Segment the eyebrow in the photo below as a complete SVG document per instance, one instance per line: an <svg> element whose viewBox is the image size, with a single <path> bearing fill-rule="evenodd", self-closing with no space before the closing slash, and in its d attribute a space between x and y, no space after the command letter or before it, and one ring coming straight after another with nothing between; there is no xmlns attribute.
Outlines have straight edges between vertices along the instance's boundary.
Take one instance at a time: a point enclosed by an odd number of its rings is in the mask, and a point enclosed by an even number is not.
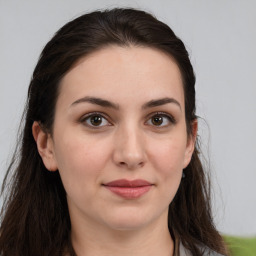
<svg viewBox="0 0 256 256"><path fill-rule="evenodd" d="M176 104L181 110L181 105L177 100L173 98L166 97L164 98L159 99L148 101L150 102L145 103L142 107L142 109L144 109L154 107L161 106L169 103L173 103Z"/></svg>
<svg viewBox="0 0 256 256"><path fill-rule="evenodd" d="M86 102L97 105L104 107L112 108L117 110L119 109L119 105L111 102L107 100L100 98L95 97L91 97L87 96L88 97L84 97L77 100L70 105L72 106L77 105L77 104Z"/></svg>
<svg viewBox="0 0 256 256"><path fill-rule="evenodd" d="M71 106L77 105L77 104L86 102L104 107L112 108L118 110L119 110L119 105L104 99L95 97L86 96L86 97L81 98L72 103ZM173 98L166 97L160 99L152 100L144 104L143 103L142 109L145 109L160 106L170 103L174 103L175 104L181 109L181 106L179 102Z"/></svg>

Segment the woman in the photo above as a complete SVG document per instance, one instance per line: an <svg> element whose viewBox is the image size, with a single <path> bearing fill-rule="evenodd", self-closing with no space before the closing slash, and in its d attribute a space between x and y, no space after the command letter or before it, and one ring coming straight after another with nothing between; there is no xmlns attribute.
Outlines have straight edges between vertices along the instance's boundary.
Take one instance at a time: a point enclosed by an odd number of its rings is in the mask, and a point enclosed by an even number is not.
<svg viewBox="0 0 256 256"><path fill-rule="evenodd" d="M34 72L29 89L22 140L17 149L4 181L3 192L8 190L2 213L0 245L1 255L89 255L212 255L227 254L221 237L214 226L211 214L208 187L200 160L197 141L197 118L195 112L195 78L188 54L182 42L168 26L147 13L132 9L113 9L84 15L70 22L61 28L44 48Z"/></svg>

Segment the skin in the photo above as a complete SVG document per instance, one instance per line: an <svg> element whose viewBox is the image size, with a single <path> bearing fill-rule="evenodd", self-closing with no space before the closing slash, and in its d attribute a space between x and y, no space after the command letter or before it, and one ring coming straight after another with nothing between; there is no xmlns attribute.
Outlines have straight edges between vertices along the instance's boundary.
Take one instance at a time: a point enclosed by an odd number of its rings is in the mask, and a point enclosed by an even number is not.
<svg viewBox="0 0 256 256"><path fill-rule="evenodd" d="M36 121L33 125L33 134L38 146L38 150L48 171L59 170L67 196L72 228L71 235L73 245L78 255L141 255L164 255L168 256L173 254L173 241L167 227L168 206L173 199L181 181L182 171L190 161L194 148L197 126L196 122L192 124L193 135L187 136L185 117L184 95L181 75L178 67L171 57L155 49L138 47L127 47L109 46L79 60L77 64L64 76L60 86L60 93L57 100L53 134L46 134ZM118 179L142 179L152 183L151 189L147 193L136 199L126 199L117 195L105 188L103 184ZM88 102L88 97L100 98L111 102L112 107L102 106L93 102ZM163 102L158 106L152 106L149 102L169 98L169 102ZM92 123L91 113L96 113L97 118L103 118L96 125Z"/></svg>

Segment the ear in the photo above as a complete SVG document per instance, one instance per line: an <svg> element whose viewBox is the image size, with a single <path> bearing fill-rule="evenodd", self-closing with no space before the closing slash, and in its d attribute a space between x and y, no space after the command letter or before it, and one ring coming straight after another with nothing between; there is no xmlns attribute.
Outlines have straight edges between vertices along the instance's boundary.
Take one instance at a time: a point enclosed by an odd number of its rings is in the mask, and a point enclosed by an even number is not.
<svg viewBox="0 0 256 256"><path fill-rule="evenodd" d="M193 152L194 152L195 145L197 136L198 126L198 121L196 120L192 122L191 127L191 134L188 136L186 149L185 154L183 166L183 169L187 167L191 160Z"/></svg>
<svg viewBox="0 0 256 256"><path fill-rule="evenodd" d="M32 126L32 133L34 138L37 145L37 148L40 155L46 168L50 171L56 171L57 169L57 164L55 158L53 144L52 136L49 133L45 132L38 122L35 121Z"/></svg>

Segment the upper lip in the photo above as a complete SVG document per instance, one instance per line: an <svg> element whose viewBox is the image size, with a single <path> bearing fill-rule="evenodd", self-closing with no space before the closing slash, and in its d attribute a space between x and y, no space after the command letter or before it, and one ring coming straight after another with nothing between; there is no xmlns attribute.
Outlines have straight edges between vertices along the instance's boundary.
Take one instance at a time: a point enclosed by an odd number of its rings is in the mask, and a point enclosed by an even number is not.
<svg viewBox="0 0 256 256"><path fill-rule="evenodd" d="M139 179L134 180L118 179L120 180L115 180L108 183L104 184L105 186L118 187L139 187L152 185L151 183L145 180Z"/></svg>

